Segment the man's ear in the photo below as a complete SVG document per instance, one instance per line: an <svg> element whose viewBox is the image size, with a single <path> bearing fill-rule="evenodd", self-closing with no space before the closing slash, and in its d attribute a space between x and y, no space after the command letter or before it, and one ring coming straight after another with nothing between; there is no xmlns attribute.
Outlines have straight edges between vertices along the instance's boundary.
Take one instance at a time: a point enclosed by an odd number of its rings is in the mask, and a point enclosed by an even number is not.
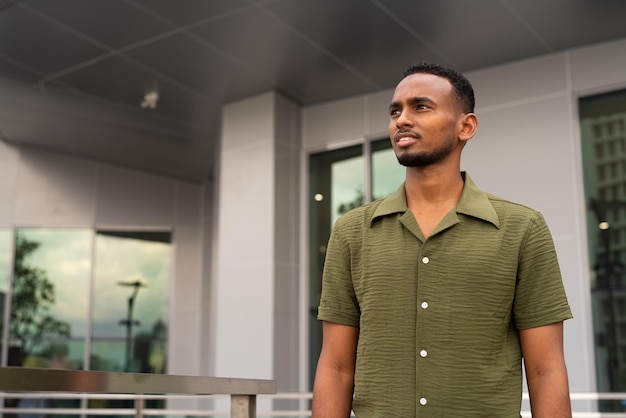
<svg viewBox="0 0 626 418"><path fill-rule="evenodd" d="M478 119L474 113L468 113L463 116L461 123L461 129L459 133L459 140L463 141L467 141L471 139L477 131L478 127Z"/></svg>

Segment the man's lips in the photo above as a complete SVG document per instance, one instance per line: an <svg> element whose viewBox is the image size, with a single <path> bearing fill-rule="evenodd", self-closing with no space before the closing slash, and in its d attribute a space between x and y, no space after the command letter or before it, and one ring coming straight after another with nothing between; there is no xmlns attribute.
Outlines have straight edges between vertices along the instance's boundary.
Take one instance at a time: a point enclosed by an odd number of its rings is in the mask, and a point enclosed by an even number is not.
<svg viewBox="0 0 626 418"><path fill-rule="evenodd" d="M399 132L394 135L394 141L399 145L409 145L415 142L419 139L419 136L415 134L406 132Z"/></svg>

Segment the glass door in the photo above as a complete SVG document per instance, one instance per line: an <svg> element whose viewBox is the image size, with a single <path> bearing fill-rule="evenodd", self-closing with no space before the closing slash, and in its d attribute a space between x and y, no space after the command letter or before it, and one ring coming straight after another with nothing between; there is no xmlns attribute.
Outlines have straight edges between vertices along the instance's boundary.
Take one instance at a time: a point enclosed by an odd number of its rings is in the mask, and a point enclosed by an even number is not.
<svg viewBox="0 0 626 418"><path fill-rule="evenodd" d="M321 282L327 242L334 224L338 217L350 210L366 203L366 196L372 196L373 200L382 198L395 191L404 180L405 169L398 163L388 138L367 143L330 151L309 155L309 193L308 197L309 215L309 361L310 388L312 388L322 340L321 324L317 319L317 312L321 291ZM365 184L371 184L371 189L366 194ZM367 161L362 155L368 152Z"/></svg>

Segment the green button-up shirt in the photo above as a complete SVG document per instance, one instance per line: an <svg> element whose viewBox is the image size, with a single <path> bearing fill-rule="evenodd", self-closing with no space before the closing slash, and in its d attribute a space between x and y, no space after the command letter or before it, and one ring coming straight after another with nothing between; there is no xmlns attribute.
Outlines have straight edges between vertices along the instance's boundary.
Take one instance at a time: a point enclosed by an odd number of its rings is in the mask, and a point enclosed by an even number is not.
<svg viewBox="0 0 626 418"><path fill-rule="evenodd" d="M559 322L572 317L564 290L552 238L544 219L539 212L482 192L464 172L465 186L458 206L447 214L427 240L424 237L407 205L404 185L388 197L351 211L337 221L328 244L318 319L359 328L353 408L357 417L520 417L522 389L521 356L518 330Z"/></svg>

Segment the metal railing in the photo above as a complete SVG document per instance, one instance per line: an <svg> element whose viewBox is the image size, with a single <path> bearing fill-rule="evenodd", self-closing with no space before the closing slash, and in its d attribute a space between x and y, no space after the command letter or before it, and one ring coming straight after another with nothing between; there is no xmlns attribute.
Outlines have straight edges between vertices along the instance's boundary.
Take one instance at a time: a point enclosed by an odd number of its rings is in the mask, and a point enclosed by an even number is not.
<svg viewBox="0 0 626 418"><path fill-rule="evenodd" d="M0 368L0 402L4 399L59 400L81 399L81 407L7 407L0 403L0 413L44 415L121 416L133 415L137 418L143 418L148 416L219 417L253 418L258 417L311 417L310 404L312 397L311 392L276 393L276 382L268 380L219 378L209 377L165 375L45 369L11 368ZM593 406L602 401L615 401L626 406L626 393L571 392L573 418L626 418L626 412L597 412ZM199 400L208 399L226 406L230 403L230 411L227 407L193 408L182 409L168 405L164 408L146 408L146 401L157 400L175 403L179 400ZM133 408L95 408L88 405L88 401L108 400L133 402ZM532 417L526 406L522 411L522 418ZM256 411L258 398L266 409ZM277 408L280 403L287 403L289 408ZM523 400L527 403L529 394L523 393Z"/></svg>
<svg viewBox="0 0 626 418"><path fill-rule="evenodd" d="M132 408L79 408L22 408L0 407L0 413L47 415L51 416L58 415L109 416L127 416L132 415L144 417L154 416L183 417L227 417L230 412L224 409L212 408L179 409L170 407L162 408L143 408L137 409L137 405ZM54 400L80 399L84 400L111 400L144 401L157 399L167 401L174 401L182 399L199 399L228 400L226 395L209 395L205 396L185 395L156 395L110 394L44 393L4 394L5 397L18 397L22 399L39 399L44 398ZM301 407L294 409L269 409L257 411L257 417L269 417L273 418L284 417L311 417L310 404L313 395L309 392L260 394L258 398L261 402L268 401L289 401L299 403ZM626 401L626 393L610 393L572 392L571 397L574 411L573 418L626 418L626 412L605 412L589 411L589 404L585 405L584 411L581 403L592 401ZM531 412L523 409L521 414L523 418L531 418ZM524 392L523 399L528 400L528 394Z"/></svg>
<svg viewBox="0 0 626 418"><path fill-rule="evenodd" d="M27 398L31 396L44 396L49 392L59 395L76 397L82 394L122 395L133 395L128 398L134 401L133 415L138 418L145 416L145 400L153 395L162 398L166 395L210 395L221 394L230 396L230 418L255 418L257 394L276 394L276 383L272 380L226 378L136 373L108 372L51 369L38 369L18 367L0 367L0 392L8 392L12 395L5 394L5 398L9 396ZM3 410L14 409L21 413L43 413L43 408L30 408L30 412L23 408L7 408L3 406ZM59 413L57 408L47 408L45 413L55 414ZM94 414L93 409L85 409L82 413ZM77 413L77 409L71 409L73 414ZM163 410L159 408L159 415L163 414Z"/></svg>

